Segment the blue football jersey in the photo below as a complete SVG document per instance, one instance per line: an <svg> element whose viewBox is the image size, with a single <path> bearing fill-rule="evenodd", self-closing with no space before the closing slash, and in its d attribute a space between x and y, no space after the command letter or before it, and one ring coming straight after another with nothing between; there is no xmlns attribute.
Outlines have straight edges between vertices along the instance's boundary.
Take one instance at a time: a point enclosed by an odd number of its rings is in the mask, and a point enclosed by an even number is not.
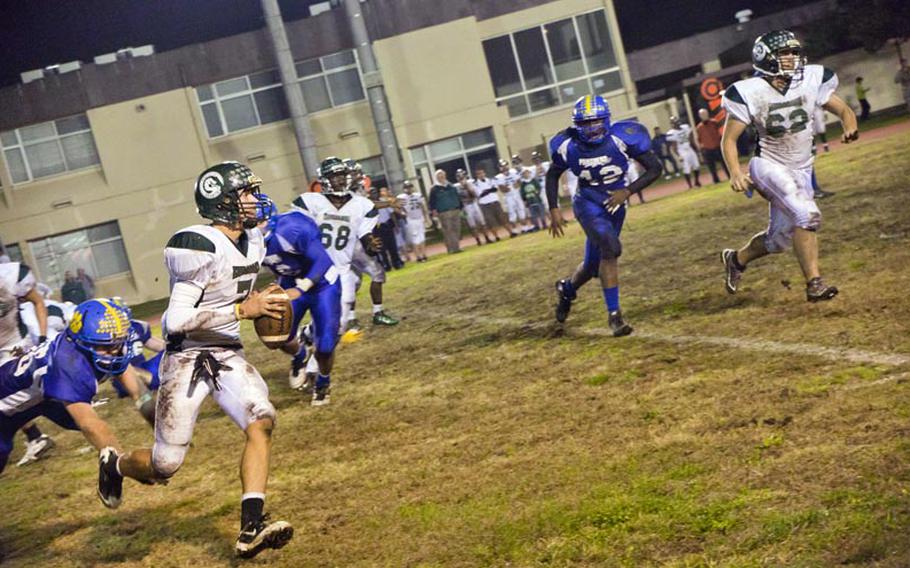
<svg viewBox="0 0 910 568"><path fill-rule="evenodd" d="M626 173L629 167L629 160L651 150L651 141L646 127L636 121L618 121L610 125L609 132L602 142L595 144L583 142L579 139L576 129L572 127L560 132L550 140L549 147L554 166L562 170L568 169L578 177L580 188L588 187L605 190L614 190L626 187Z"/></svg>
<svg viewBox="0 0 910 568"><path fill-rule="evenodd" d="M318 286L322 282L333 282L338 278L333 263L322 243L322 236L315 221L300 211L292 211L274 217L271 230L266 239L266 255L263 262L273 273L286 279L301 279L308 278Z"/></svg>
<svg viewBox="0 0 910 568"><path fill-rule="evenodd" d="M97 384L106 376L94 368L87 356L80 352L66 334L62 333L53 340L31 350L27 354L9 361L0 367L0 413L11 416L29 409L45 400L56 400L63 403L90 402L97 392Z"/></svg>

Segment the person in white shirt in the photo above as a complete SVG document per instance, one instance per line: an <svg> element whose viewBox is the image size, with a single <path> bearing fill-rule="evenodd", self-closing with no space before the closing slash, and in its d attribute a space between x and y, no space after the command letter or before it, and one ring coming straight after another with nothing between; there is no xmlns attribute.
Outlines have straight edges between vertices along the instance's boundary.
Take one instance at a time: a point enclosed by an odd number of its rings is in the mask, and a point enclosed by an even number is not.
<svg viewBox="0 0 910 568"><path fill-rule="evenodd" d="M411 181L407 180L403 183L404 193L397 196L405 213L405 240L409 248L407 260L411 260L409 253L413 253L417 262L424 262L428 260L426 255L425 236L426 229L429 224L429 212L424 198Z"/></svg>
<svg viewBox="0 0 910 568"><path fill-rule="evenodd" d="M672 128L666 133L666 138L669 144L670 151L678 157L678 161L681 165L688 187L701 187L699 176L699 169L700 165L697 154L693 148L694 144L693 133L692 129L688 124L682 123L678 117L672 116L670 120Z"/></svg>
<svg viewBox="0 0 910 568"><path fill-rule="evenodd" d="M497 227L504 227L511 237L516 236L513 227L503 209L499 198L497 186L493 179L487 177L485 170L479 167L475 172L475 176L473 183L478 196L478 202L484 217L486 226L492 233L496 241L500 240L497 231Z"/></svg>

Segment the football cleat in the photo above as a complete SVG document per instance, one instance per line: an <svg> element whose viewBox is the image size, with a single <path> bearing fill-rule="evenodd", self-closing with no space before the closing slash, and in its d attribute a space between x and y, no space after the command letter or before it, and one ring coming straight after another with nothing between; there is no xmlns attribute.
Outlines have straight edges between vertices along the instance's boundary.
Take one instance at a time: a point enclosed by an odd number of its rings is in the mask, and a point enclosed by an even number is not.
<svg viewBox="0 0 910 568"><path fill-rule="evenodd" d="M614 337L619 337L628 335L632 333L633 329L629 324L624 321L621 310L615 310L617 311L610 312L608 318L608 323L612 331Z"/></svg>
<svg viewBox="0 0 910 568"><path fill-rule="evenodd" d="M313 397L311 402L311 406L322 406L330 404L330 392L331 388L328 384L323 386L314 387L313 392Z"/></svg>
<svg viewBox="0 0 910 568"><path fill-rule="evenodd" d="M294 528L287 521L279 521L269 522L269 517L267 513L257 521L248 523L240 532L235 545L235 550L238 556L245 559L252 558L262 551L268 548L279 549L285 546L293 538Z"/></svg>
<svg viewBox="0 0 910 568"><path fill-rule="evenodd" d="M48 454L56 445L52 438L43 434L41 436L27 443L25 454L17 463L17 467L21 467L35 462L47 456Z"/></svg>
<svg viewBox="0 0 910 568"><path fill-rule="evenodd" d="M557 292L557 302L555 315L557 322L564 323L569 315L571 308L571 303L576 297L574 289L568 279L560 279L555 285Z"/></svg>
<svg viewBox="0 0 910 568"><path fill-rule="evenodd" d="M375 325L394 326L398 324L399 320L389 315L383 311L379 311L373 315L373 324Z"/></svg>
<svg viewBox="0 0 910 568"><path fill-rule="evenodd" d="M306 382L306 363L305 359L294 357L291 362L291 368L289 374L289 388L296 390L301 390Z"/></svg>
<svg viewBox="0 0 910 568"><path fill-rule="evenodd" d="M813 278L807 283L806 290L807 301L814 303L816 302L829 300L835 297L839 292L837 288L833 286L826 285L820 277Z"/></svg>
<svg viewBox="0 0 910 568"><path fill-rule="evenodd" d="M111 447L107 447L102 449L99 455L99 460L98 495L104 505L108 508L115 509L121 504L123 476L117 470L117 461L119 456L115 450Z"/></svg>
<svg viewBox="0 0 910 568"><path fill-rule="evenodd" d="M738 252L734 249L724 249L721 254L721 259L725 269L725 289L730 294L734 294L737 292L738 284L741 280L743 271L738 268L735 263L735 256Z"/></svg>

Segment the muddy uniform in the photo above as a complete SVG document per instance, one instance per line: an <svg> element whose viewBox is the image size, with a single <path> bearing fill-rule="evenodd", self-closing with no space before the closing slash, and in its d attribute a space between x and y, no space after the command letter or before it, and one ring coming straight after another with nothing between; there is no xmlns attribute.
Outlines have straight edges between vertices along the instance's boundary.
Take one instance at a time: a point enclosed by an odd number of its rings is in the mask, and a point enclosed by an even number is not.
<svg viewBox="0 0 910 568"><path fill-rule="evenodd" d="M398 200L404 204L403 207L405 211L406 227L405 235L407 244L413 246L425 243L426 220L424 212L425 202L424 198L420 193L416 192L409 194L403 193L398 196Z"/></svg>
<svg viewBox="0 0 910 568"><path fill-rule="evenodd" d="M494 183L503 193L506 212L510 223L515 223L527 219L527 213L519 191L516 187L516 184L519 180L519 172L512 168L510 168L507 173L499 173L493 179Z"/></svg>
<svg viewBox="0 0 910 568"><path fill-rule="evenodd" d="M769 225L766 232L765 245L768 252L781 252L790 245L795 227L814 230L820 227L821 214L815 202L812 184L812 167L814 159L812 118L817 108L826 104L838 86L838 79L834 72L819 65L806 65L801 79L792 83L785 93L776 90L766 79L756 77L738 81L724 92L723 105L728 115L741 122L754 125L759 135L757 156L749 162L749 173L759 192L769 203Z"/></svg>
<svg viewBox="0 0 910 568"><path fill-rule="evenodd" d="M177 232L164 248L165 263L170 277L171 298L162 319L162 330L168 347L160 365L160 386L156 409L155 442L152 451L153 466L159 474L169 477L180 467L186 454L201 405L209 394L238 427L244 430L253 422L266 418L275 419L276 412L268 397L268 387L257 370L244 359L240 337L240 323L235 314L235 305L245 300L254 287L265 252L262 234L258 229L245 230L237 243L213 226L195 225ZM193 379L195 368L212 367L212 358L221 365L214 378Z"/></svg>

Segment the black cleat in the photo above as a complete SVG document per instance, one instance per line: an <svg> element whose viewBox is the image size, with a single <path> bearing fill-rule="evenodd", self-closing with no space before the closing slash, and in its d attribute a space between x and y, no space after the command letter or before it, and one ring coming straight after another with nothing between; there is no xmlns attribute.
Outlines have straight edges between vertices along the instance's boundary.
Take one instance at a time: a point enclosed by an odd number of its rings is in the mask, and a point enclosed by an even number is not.
<svg viewBox="0 0 910 568"><path fill-rule="evenodd" d="M614 337L620 337L628 335L632 333L633 329L629 324L624 321L621 310L617 310L609 313L608 322Z"/></svg>
<svg viewBox="0 0 910 568"><path fill-rule="evenodd" d="M830 300L838 294L838 289L833 286L829 286L824 283L820 277L817 277L812 279L807 283L806 290L807 301L814 303L817 302Z"/></svg>
<svg viewBox="0 0 910 568"><path fill-rule="evenodd" d="M123 477L117 471L117 461L119 457L115 450L111 447L107 447L102 449L99 455L99 468L98 487L97 492L100 499L107 508L113 509L118 508L121 502Z"/></svg>
<svg viewBox="0 0 910 568"><path fill-rule="evenodd" d="M721 254L721 259L725 268L725 289L730 294L735 294L742 276L743 271L737 268L735 261L737 251L733 249L724 249Z"/></svg>
<svg viewBox="0 0 910 568"><path fill-rule="evenodd" d="M557 301L555 315L557 322L561 323L565 322L570 312L572 302L576 296L570 282L565 279L560 279L555 285L557 292Z"/></svg>
<svg viewBox="0 0 910 568"><path fill-rule="evenodd" d="M268 522L268 514L261 516L259 521L248 523L240 533L235 544L235 551L239 557L247 559L252 558L266 548L279 549L285 546L293 538L294 528L287 521L280 521Z"/></svg>

